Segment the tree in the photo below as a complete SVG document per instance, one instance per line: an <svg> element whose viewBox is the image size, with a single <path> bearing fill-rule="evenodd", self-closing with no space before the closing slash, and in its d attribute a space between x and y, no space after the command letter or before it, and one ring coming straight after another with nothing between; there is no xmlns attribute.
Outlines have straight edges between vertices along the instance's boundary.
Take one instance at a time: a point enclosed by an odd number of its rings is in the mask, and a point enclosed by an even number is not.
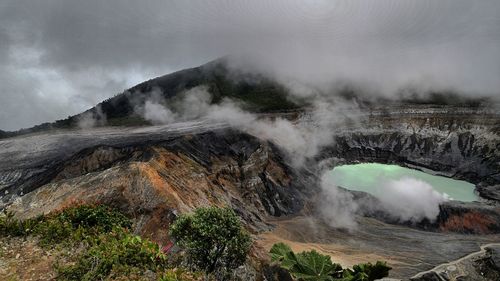
<svg viewBox="0 0 500 281"><path fill-rule="evenodd" d="M202 270L208 273L221 273L225 274L236 268L244 263L251 245L251 240L249 234L244 230L238 217L232 209L228 208L209 207L207 208L200 208L191 214L183 214L171 225L170 234L176 241L179 246L185 249L188 264L198 270Z"/></svg>

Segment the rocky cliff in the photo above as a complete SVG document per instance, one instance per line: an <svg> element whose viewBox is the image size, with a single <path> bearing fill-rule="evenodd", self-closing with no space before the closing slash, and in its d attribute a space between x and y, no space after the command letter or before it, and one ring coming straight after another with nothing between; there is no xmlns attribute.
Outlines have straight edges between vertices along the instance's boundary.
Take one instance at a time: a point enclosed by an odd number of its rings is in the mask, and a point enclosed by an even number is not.
<svg viewBox="0 0 500 281"><path fill-rule="evenodd" d="M476 192L489 206L482 204L450 202L442 205L440 214L435 222L423 221L416 226L429 230L452 231L468 233L496 233L500 231L500 212L498 206L500 195L499 185L500 181L500 115L494 109L480 108L467 108L451 106L425 105L397 106L382 108L371 108L362 119L360 126L340 128L336 135L334 144L326 148L317 160L330 167L347 163L372 162L392 163L417 169L430 173L468 181L477 185ZM361 211L366 215L374 216L392 223L398 222L380 209L372 207ZM370 200L371 204L361 204L361 206L378 206L372 200L362 196L362 200Z"/></svg>
<svg viewBox="0 0 500 281"><path fill-rule="evenodd" d="M378 108L371 109L361 125L353 128L343 128L337 133L335 143L331 146L326 148L319 158L324 159L334 159L333 164L364 162L372 162L393 163L423 170L428 172L468 181L478 185L478 192L485 198L495 198L497 188L486 188L500 183L500 146L500 115L494 108L488 109L478 109L447 106L433 106L405 105L382 109Z"/></svg>
<svg viewBox="0 0 500 281"><path fill-rule="evenodd" d="M261 141L252 136L229 129L222 128L213 131L189 133L184 133L180 136L168 135L164 138L150 139L148 135L117 141L112 137L106 138L96 133L93 137L100 140L99 145L91 145L73 154L50 158L44 153L31 159L29 173L19 167L2 173L4 202L9 204L8 209L15 212L22 218L34 216L77 203L102 203L117 207L135 218L138 231L161 242L167 242L168 225L178 213L187 212L204 205L231 206L244 220L249 228L255 232L270 229L265 219L269 216L281 216L298 212L303 204L304 180L286 164L281 153L270 143ZM61 138L52 145L62 144L67 139Z"/></svg>
<svg viewBox="0 0 500 281"><path fill-rule="evenodd" d="M387 108L365 108L360 124L341 126L333 132L335 141L324 149L315 159L310 159L306 168L298 169L289 165L288 156L276 145L229 127L225 124L196 121L163 126L102 128L80 131L65 130L42 134L0 140L0 191L3 208L16 212L19 217L26 218L79 203L105 203L116 207L134 217L137 232L161 242L166 242L169 223L180 213L205 205L227 205L235 209L258 240L265 239L267 231L281 231L282 223L275 218L314 213L315 201L319 191L315 172L344 163L367 162L394 163L476 183L483 201L476 203L455 203L443 205L437 222L419 224L420 229L433 230L432 234L406 227L378 214L364 213L379 220L360 218L360 230L350 233L330 229L319 220L299 220L288 225L279 237L303 243L301 247L316 245L321 249L327 249L336 243L345 243L332 251L332 256L353 252L358 259L377 252L377 258L390 260L395 267L394 274L398 277L406 277L444 262L450 257L458 258L475 250L479 243L493 242L498 236L499 215L498 202L500 178L499 116L497 112L487 109L421 105L392 105ZM267 251L265 247L256 246L259 255ZM398 237L387 242L387 236ZM457 242L450 242L450 237L455 237Z"/></svg>

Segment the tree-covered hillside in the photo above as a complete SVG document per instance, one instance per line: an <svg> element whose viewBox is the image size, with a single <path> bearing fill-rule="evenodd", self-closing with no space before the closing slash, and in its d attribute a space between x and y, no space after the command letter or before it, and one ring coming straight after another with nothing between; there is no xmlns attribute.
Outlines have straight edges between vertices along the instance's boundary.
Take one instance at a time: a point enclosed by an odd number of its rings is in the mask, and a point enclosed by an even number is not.
<svg viewBox="0 0 500 281"><path fill-rule="evenodd" d="M13 136L52 130L76 128L83 117L89 117L98 120L103 117L105 121L97 125L122 126L133 126L150 124L136 111L147 101L159 94L166 104L173 102L188 90L202 85L211 94L211 103L219 103L225 98L229 98L241 104L245 110L253 112L263 112L268 113L295 110L307 105L306 101L293 98L287 93L288 89L270 77L254 72L243 72L227 67L226 59L222 58L194 68L186 69L149 80L139 84L98 104L94 107L82 113L50 123L44 123L30 128L12 132L0 131L0 139ZM385 104L396 101L408 104L432 104L441 105L450 104L477 107L485 104L489 101L484 98L472 98L460 95L452 91L436 92L432 91L424 93L417 89L411 88L402 89L397 99L389 99L374 95L348 84L342 87L336 87L334 91L336 95L348 100L355 99L363 104Z"/></svg>
<svg viewBox="0 0 500 281"><path fill-rule="evenodd" d="M44 123L30 128L8 133L0 131L0 138L49 130L75 128L81 117L85 114L96 117L100 115L106 116L106 125L143 125L148 123L136 113L136 108L142 105L155 94L160 93L167 102L185 91L198 86L205 86L211 96L211 103L220 103L225 97L241 102L245 109L255 112L277 112L295 109L299 107L298 103L292 101L287 97L286 90L283 86L262 75L246 73L242 75L236 75L227 68L223 58L198 67L183 70L149 80L139 84L115 96L104 101L92 108L82 113L51 123Z"/></svg>

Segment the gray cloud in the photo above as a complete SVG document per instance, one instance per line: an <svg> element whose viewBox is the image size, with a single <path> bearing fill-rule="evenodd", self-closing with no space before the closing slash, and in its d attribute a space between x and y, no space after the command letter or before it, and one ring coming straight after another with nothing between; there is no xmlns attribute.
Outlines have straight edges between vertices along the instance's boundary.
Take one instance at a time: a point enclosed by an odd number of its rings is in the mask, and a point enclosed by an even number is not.
<svg viewBox="0 0 500 281"><path fill-rule="evenodd" d="M495 0L487 1L446 0L318 1L138 1L4 0L0 5L0 129L17 129L77 113L141 81L186 67L195 66L227 54L246 54L256 67L276 75L282 81L298 80L325 86L335 80L346 80L366 85L374 92L390 95L400 86L411 84L426 88L450 88L476 95L499 95L500 83L500 2Z"/></svg>

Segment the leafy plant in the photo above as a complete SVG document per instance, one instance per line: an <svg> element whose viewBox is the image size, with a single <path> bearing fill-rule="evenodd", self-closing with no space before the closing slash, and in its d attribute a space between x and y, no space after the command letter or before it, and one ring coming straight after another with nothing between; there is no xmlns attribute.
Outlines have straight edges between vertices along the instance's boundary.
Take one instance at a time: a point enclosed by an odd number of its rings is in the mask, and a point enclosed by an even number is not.
<svg viewBox="0 0 500 281"><path fill-rule="evenodd" d="M86 228L96 228L105 232L110 231L115 227L131 228L131 221L122 213L103 205L98 205L94 206L90 205L82 205L76 207L68 208L59 213L54 214L62 221L66 221L70 223L74 229L80 226Z"/></svg>
<svg viewBox="0 0 500 281"><path fill-rule="evenodd" d="M38 236L42 245L50 245L64 241L68 239L75 241L81 241L87 236L103 232L110 232L114 227L125 228L131 228L131 222L126 216L121 213L106 206L100 205L93 206L91 205L81 205L68 208L58 212L54 212L47 215L29 219L23 221L15 219L14 214L10 212L6 212L0 219L0 235L7 236L24 236L32 234Z"/></svg>
<svg viewBox="0 0 500 281"><path fill-rule="evenodd" d="M0 218L0 235L5 236L22 236L27 234L31 230L32 230L35 223L30 220L24 221L20 221L16 219L14 213L4 211L3 215Z"/></svg>
<svg viewBox="0 0 500 281"><path fill-rule="evenodd" d="M120 229L115 229L110 233L102 234L90 241L91 245L88 250L81 255L75 264L71 266L58 268L60 280L100 280L106 278L114 269L122 274L125 274L133 270L137 270L141 271L150 270L154 271L159 270L167 266L167 261L166 256L162 253L158 244L129 233Z"/></svg>
<svg viewBox="0 0 500 281"><path fill-rule="evenodd" d="M159 281L179 281L204 280L209 281L205 279L198 273L194 273L190 272L180 269L176 268L178 269L172 269L165 271L161 277L160 275Z"/></svg>
<svg viewBox="0 0 500 281"><path fill-rule="evenodd" d="M32 235L37 237L40 245L53 247L57 249L64 248L77 247L77 251L65 251L65 260L71 262L63 265L57 263L55 267L58 273L57 280L138 280L147 275L153 274L161 280L202 280L202 275L198 272L191 272L178 267L180 263L175 259L179 256L171 253L168 259L158 244L130 233L131 221L123 214L106 206L100 205L83 205L72 207L46 215L26 220L17 220L13 213L5 213L0 218L0 236L27 236ZM227 269L236 267L244 261L250 245L250 237L242 228L238 218L231 209L205 209L197 212L197 216L187 216L179 221L177 232L187 239L185 245L208 245L207 252L190 248L190 261L201 260L199 254L207 254L210 262L212 272L217 271L225 274ZM202 242L196 239L201 237L206 240ZM193 241L185 237L194 237Z"/></svg>
<svg viewBox="0 0 500 281"><path fill-rule="evenodd" d="M171 226L170 231L170 235L177 240L177 244L185 249L188 264L198 270L201 270L207 273L227 273L244 263L251 245L251 240L249 234L244 230L238 217L232 209L226 208L209 207L207 208L199 208L192 214L181 215Z"/></svg>
<svg viewBox="0 0 500 281"><path fill-rule="evenodd" d="M129 233L131 222L125 215L108 207L99 205L95 206L83 205L69 208L43 216L22 221L16 219L12 213L6 213L0 220L0 236L21 236L34 235L39 238L39 243L43 246L51 246L62 245L68 247L77 244L82 248L81 253L73 255L74 263L68 266L56 265L59 280L102 280L112 276L126 276L130 273L140 273L149 270L160 274L167 269L167 259L158 244L151 241Z"/></svg>
<svg viewBox="0 0 500 281"><path fill-rule="evenodd" d="M374 264L370 263L354 265L352 269L345 269L343 275L344 273L345 278L351 278L346 280L359 281L368 281L380 279L388 276L390 269L385 262L378 261Z"/></svg>
<svg viewBox="0 0 500 281"><path fill-rule="evenodd" d="M319 254L314 250L306 252L302 252L297 254L294 253L289 246L283 243L279 243L272 246L271 251L270 250L272 261L279 262L281 266L289 271L294 278L301 280L316 280L320 281L335 280L332 278L342 272L342 267L338 264L332 262L329 256Z"/></svg>
<svg viewBox="0 0 500 281"><path fill-rule="evenodd" d="M283 243L277 243L270 249L271 260L290 272L295 279L306 281L371 281L388 276L389 271L391 268L387 266L385 262L378 261L374 264L369 263L356 265L351 269L342 269L341 264L332 263L330 256L320 254L314 250L310 251L305 251L297 254L293 252L289 246Z"/></svg>

